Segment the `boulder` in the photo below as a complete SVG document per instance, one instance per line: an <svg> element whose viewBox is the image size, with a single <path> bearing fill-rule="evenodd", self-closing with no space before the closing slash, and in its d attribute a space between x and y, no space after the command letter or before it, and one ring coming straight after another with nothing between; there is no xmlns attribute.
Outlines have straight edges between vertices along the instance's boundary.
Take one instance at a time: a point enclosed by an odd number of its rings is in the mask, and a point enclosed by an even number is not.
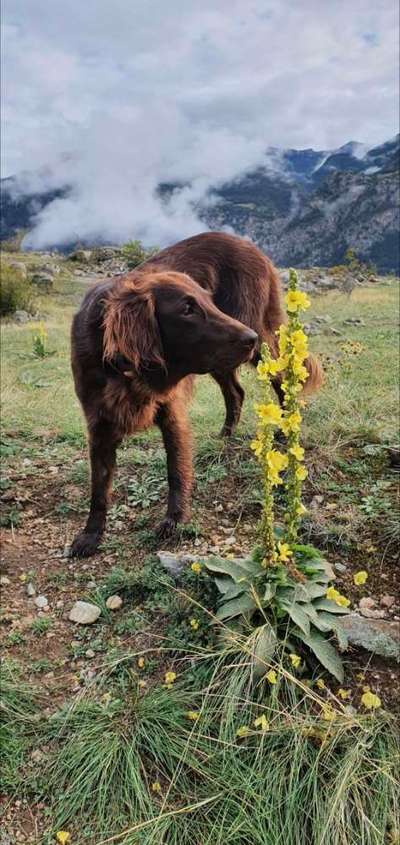
<svg viewBox="0 0 400 845"><path fill-rule="evenodd" d="M394 658L400 662L400 627L398 623L386 620L365 618L355 613L342 617L338 617L337 623L343 630L347 636L350 644L361 647L370 652L386 658Z"/></svg>
<svg viewBox="0 0 400 845"><path fill-rule="evenodd" d="M39 289L37 290L48 293L52 290L54 285L53 276L48 273L35 273L31 278L31 283Z"/></svg>

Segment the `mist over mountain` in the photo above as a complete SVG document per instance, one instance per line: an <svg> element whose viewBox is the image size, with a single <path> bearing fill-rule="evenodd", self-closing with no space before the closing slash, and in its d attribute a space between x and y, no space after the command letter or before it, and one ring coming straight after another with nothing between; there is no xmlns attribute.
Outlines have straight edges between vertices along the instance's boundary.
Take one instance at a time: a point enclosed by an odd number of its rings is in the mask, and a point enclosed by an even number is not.
<svg viewBox="0 0 400 845"><path fill-rule="evenodd" d="M83 210L79 198L79 185L68 183L68 174L75 163L67 157L56 167L36 173L26 173L2 180L1 239L9 238L22 228L26 233L23 244L25 248L66 248L75 243L121 243L129 237L149 239L161 246L205 229L225 229L252 238L277 264L301 266L314 264L329 266L340 262L350 245L361 259L375 263L380 271L397 271L399 267L399 135L374 148L353 140L334 150L268 148L261 156L257 151L247 160L260 162L255 166L248 165L236 178L215 179L216 184L189 179L159 181L158 188L143 201L143 190L137 192L138 206L131 221L128 203L125 214L117 213L118 199L127 189L134 203L136 185L109 185L110 204L96 215L91 228L83 217L73 217L76 208ZM100 172L97 179L107 181L107 175ZM225 172L229 174L234 168L232 162ZM99 203L104 195L99 192Z"/></svg>

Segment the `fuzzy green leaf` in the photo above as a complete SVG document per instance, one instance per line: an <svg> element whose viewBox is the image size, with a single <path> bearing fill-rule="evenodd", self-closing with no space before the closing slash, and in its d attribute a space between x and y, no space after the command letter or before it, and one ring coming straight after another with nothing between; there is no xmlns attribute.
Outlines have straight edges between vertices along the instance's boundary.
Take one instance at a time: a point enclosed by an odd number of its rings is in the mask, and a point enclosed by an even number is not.
<svg viewBox="0 0 400 845"><path fill-rule="evenodd" d="M315 655L319 661L339 682L343 682L344 672L342 661L337 651L333 645L319 633L315 629L311 629L310 634L306 635L297 631L293 631L292 634L302 641Z"/></svg>
<svg viewBox="0 0 400 845"><path fill-rule="evenodd" d="M319 618L331 625L331 629L332 629L338 641L340 651L346 651L349 642L348 637L346 633L340 624L340 620L335 619L332 615L321 610L318 614Z"/></svg>
<svg viewBox="0 0 400 845"><path fill-rule="evenodd" d="M258 678L265 674L266 670L266 666L273 656L275 652L277 643L277 638L275 630L269 622L267 622L257 630L254 636L255 642L253 652L253 669L255 677Z"/></svg>
<svg viewBox="0 0 400 845"><path fill-rule="evenodd" d="M243 580L249 581L250 567L240 564L236 561L227 559L225 560L215 557L207 560L205 563L206 568L213 573L217 573L231 577L236 582ZM256 574L259 568L257 564L252 563L253 571L251 574Z"/></svg>
<svg viewBox="0 0 400 845"><path fill-rule="evenodd" d="M250 593L246 592L240 596L224 603L218 610L216 614L217 619L221 621L237 616L252 610L255 610L258 606L254 597Z"/></svg>
<svg viewBox="0 0 400 845"><path fill-rule="evenodd" d="M334 630L335 626L335 622L334 618L331 614L325 613L325 619L322 617L324 616L323 612L318 612L312 604L308 603L309 604L303 604L302 607L304 611L310 619L310 620L318 630L325 633Z"/></svg>
<svg viewBox="0 0 400 845"><path fill-rule="evenodd" d="M264 603L268 603L275 595L276 591L276 585L272 583L267 583L263 598L263 606L265 604Z"/></svg>
<svg viewBox="0 0 400 845"><path fill-rule="evenodd" d="M224 600L226 600L234 598L241 594L245 590L244 584L238 584L229 577L219 577L215 576L214 580L219 591L224 597Z"/></svg>
<svg viewBox="0 0 400 845"><path fill-rule="evenodd" d="M280 602L282 609L286 611L296 626L298 626L302 632L307 636L310 632L310 622L308 617L304 611L301 606L295 603L290 604L285 601Z"/></svg>
<svg viewBox="0 0 400 845"><path fill-rule="evenodd" d="M351 611L348 608L339 606L333 601L329 599L324 598L318 599L314 602L314 607L318 610L323 610L333 614L340 614L342 615L347 614Z"/></svg>

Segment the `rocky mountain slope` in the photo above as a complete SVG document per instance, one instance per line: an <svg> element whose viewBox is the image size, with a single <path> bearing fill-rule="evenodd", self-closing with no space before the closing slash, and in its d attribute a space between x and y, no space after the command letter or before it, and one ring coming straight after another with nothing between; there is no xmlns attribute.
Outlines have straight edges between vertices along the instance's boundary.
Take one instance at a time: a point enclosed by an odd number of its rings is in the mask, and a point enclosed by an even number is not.
<svg viewBox="0 0 400 845"><path fill-rule="evenodd" d="M374 263L380 272L399 271L399 135L386 143L374 148L352 141L333 151L303 150L268 148L263 166L229 183L210 191L205 202L196 210L206 225L213 229L228 227L236 233L250 237L280 265L308 266L313 265L331 266L341 262L348 247L352 247L361 260ZM18 179L2 180L1 239L9 238L21 229L28 230L34 225L35 215L55 199L67 194L68 188L26 195L18 191ZM166 184L160 187L163 202L167 204L170 191L179 192L183 186ZM49 246L65 248L65 244L49 244ZM98 243L104 242L104 237L99 236Z"/></svg>

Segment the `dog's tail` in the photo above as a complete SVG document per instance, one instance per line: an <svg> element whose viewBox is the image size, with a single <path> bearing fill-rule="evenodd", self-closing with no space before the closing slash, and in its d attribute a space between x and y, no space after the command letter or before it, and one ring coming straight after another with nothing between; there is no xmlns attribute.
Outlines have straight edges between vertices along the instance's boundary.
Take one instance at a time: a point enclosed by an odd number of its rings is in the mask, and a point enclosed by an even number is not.
<svg viewBox="0 0 400 845"><path fill-rule="evenodd" d="M287 323L287 316L283 306L282 297L282 287L280 278L278 272L274 266L269 262L268 272L269 290L269 297L264 319L265 333L265 339L268 344L272 355L276 358L279 354L277 331L281 325ZM304 362L309 374L303 388L303 394L309 394L317 391L323 383L324 379L323 369L319 361L315 356L310 354Z"/></svg>

